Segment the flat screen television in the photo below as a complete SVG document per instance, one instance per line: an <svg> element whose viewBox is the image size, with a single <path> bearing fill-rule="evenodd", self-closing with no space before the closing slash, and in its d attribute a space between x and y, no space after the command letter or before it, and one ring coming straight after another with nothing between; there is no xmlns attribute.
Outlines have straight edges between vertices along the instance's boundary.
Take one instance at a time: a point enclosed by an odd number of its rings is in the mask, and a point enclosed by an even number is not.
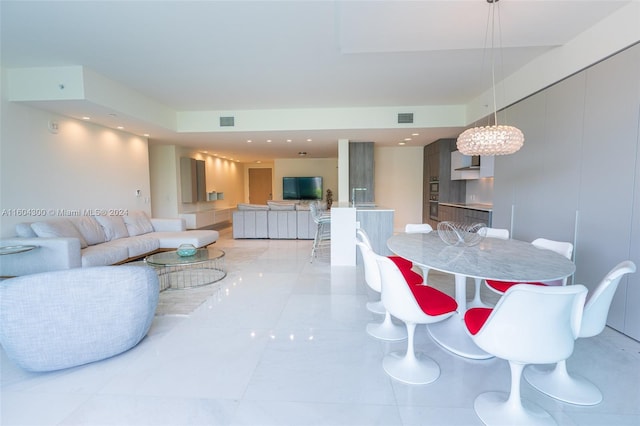
<svg viewBox="0 0 640 426"><path fill-rule="evenodd" d="M323 196L323 177L315 176L317 177L283 177L283 200L321 200Z"/></svg>

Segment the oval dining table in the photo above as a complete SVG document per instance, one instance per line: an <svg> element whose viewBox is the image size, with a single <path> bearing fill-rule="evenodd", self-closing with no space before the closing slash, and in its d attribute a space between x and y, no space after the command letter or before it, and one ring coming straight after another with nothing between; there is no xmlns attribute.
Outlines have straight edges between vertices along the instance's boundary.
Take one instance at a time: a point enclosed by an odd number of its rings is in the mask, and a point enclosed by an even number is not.
<svg viewBox="0 0 640 426"><path fill-rule="evenodd" d="M530 243L513 239L484 238L479 244L472 246L454 246L446 244L439 236L437 230L429 233L399 233L388 239L387 246L395 254L412 261L415 265L455 275L455 299L458 304L458 311L446 320L426 326L434 341L455 354L472 359L486 359L494 357L476 346L467 333L463 320L467 308L466 293L466 277L506 281L527 282L550 281L567 277L575 273L575 263L553 251L536 247Z"/></svg>

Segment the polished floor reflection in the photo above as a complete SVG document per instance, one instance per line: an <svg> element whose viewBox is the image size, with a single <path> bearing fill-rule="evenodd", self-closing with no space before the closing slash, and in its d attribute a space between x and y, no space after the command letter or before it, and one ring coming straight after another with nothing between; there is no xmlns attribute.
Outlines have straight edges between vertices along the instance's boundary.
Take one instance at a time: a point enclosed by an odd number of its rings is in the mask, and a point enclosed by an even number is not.
<svg viewBox="0 0 640 426"><path fill-rule="evenodd" d="M508 362L497 359L474 361L456 357L434 343L421 325L416 332L416 350L425 351L441 365L441 376L431 385L411 386L394 381L384 373L381 362L385 353L404 348L405 342L381 342L366 334L366 323L383 318L365 310L365 303L373 297L364 283L362 269L346 267L331 268L326 258L309 263L311 241L269 240L232 240L228 228L216 246L224 250L228 276L219 283L220 287L199 299L181 295L173 303L164 295L164 312L156 317L148 336L135 348L115 358L75 368L43 374L26 373L15 366L1 353L1 425L481 425L472 407L476 395L488 390L509 391ZM546 408L560 425L640 425L640 343L607 328L600 336L578 341L568 369L587 377L603 390L605 400L597 406L581 407L557 402L522 383L523 396ZM433 272L433 282L450 293L453 287L452 277ZM474 286L469 282L469 296ZM192 300L205 301L199 305Z"/></svg>

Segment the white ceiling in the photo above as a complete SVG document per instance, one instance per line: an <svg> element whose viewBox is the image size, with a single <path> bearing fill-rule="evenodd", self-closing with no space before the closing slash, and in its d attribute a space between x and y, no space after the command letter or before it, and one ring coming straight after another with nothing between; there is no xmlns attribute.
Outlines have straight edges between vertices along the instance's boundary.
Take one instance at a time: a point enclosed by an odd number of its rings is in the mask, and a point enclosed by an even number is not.
<svg viewBox="0 0 640 426"><path fill-rule="evenodd" d="M2 67L9 68L81 65L175 111L228 111L261 110L466 105L491 87L485 37L490 7L485 0L409 1L104 1L0 1ZM366 140L391 146L417 132L408 145L424 145L440 137L455 137L461 130L457 127L412 128L270 131L180 133L170 129L152 129L149 143L177 143L247 161L295 157L299 151L307 151L309 157L337 156L337 139ZM500 5L501 41L499 72L507 77L546 53L569 42L631 1L501 0ZM72 112L68 103L48 103L41 106L65 114L92 114L92 121L109 126L117 125L104 109L78 104ZM134 117L126 117L126 128L134 132L146 132Z"/></svg>

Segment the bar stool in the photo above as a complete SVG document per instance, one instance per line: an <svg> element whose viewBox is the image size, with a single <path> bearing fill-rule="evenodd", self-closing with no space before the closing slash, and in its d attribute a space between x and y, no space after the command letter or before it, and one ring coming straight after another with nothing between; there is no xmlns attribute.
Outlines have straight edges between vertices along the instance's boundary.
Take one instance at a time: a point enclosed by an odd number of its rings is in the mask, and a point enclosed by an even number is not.
<svg viewBox="0 0 640 426"><path fill-rule="evenodd" d="M311 216L316 225L316 230L311 253L311 263L316 256L319 249L327 247L330 247L331 227L330 229L331 221L330 213L322 211L318 202L316 201L309 204Z"/></svg>

